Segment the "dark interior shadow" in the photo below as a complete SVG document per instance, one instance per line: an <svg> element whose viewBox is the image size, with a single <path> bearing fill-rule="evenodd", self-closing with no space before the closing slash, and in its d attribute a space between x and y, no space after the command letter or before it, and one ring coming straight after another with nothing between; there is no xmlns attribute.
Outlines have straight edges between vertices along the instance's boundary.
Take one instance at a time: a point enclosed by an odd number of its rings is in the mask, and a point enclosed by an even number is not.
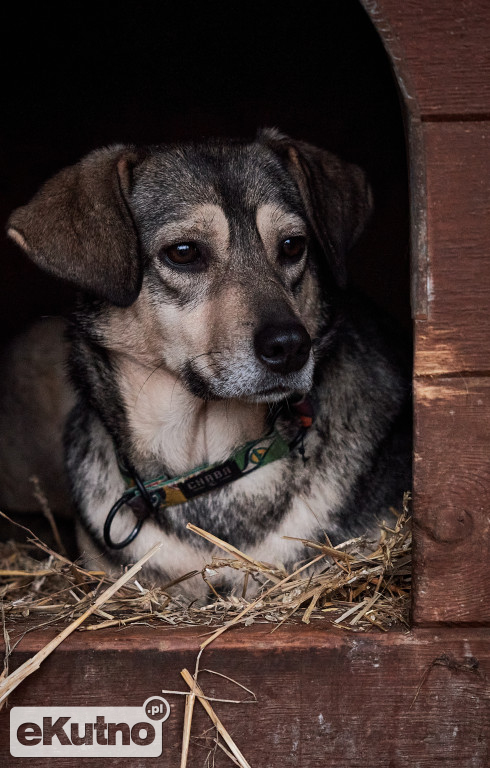
<svg viewBox="0 0 490 768"><path fill-rule="evenodd" d="M320 8L319 3L285 0L263 3L219 0L197 3L186 0L177 4L147 2L111 8L102 4L71 4L54 8L43 5L11 8L4 27L16 31L4 45L0 159L2 186L0 217L3 224L13 208L27 201L43 180L95 147L116 142L162 143L209 136L253 136L259 126L277 126L281 131L325 147L364 167L374 189L375 211L370 227L350 257L351 280L410 332L407 171L404 127L396 87L389 62L375 28L357 0L331 0ZM0 341L5 341L38 316L64 312L74 299L72 290L37 270L5 236L1 243L0 316Z"/></svg>

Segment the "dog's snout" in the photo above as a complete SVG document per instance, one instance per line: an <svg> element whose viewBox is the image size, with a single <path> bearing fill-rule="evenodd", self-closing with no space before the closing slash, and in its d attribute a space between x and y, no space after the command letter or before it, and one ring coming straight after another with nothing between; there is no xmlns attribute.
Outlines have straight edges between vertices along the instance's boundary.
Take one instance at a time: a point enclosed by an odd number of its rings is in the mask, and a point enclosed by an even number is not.
<svg viewBox="0 0 490 768"><path fill-rule="evenodd" d="M308 359L311 347L311 340L309 334L302 324L296 321L269 323L261 327L257 332L254 339L254 344L256 355L271 371L284 374L298 371L305 365Z"/></svg>

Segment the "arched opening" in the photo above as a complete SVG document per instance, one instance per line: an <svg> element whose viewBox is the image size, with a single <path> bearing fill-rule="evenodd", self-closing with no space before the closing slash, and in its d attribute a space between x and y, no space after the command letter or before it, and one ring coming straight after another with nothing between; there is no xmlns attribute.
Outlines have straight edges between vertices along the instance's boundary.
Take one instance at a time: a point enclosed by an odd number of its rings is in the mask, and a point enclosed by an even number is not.
<svg viewBox="0 0 490 768"><path fill-rule="evenodd" d="M314 3L229 4L220 0L204 4L183 3L176 8L158 4L137 5L116 16L99 9L96 24L91 14L61 11L53 25L45 16L21 20L24 66L11 69L11 82L4 98L3 173L6 184L1 213L4 221L12 209L28 200L45 179L96 147L118 142L139 144L172 142L209 136L252 137L260 126L277 126L282 132L325 148L364 168L374 191L375 212L364 235L350 255L350 280L394 319L409 338L411 332L407 172L404 128L397 87L388 58L373 24L358 0L333 0L320 10ZM34 267L12 243L5 241L0 288L1 340L6 341L38 316L61 313L72 305L74 291Z"/></svg>

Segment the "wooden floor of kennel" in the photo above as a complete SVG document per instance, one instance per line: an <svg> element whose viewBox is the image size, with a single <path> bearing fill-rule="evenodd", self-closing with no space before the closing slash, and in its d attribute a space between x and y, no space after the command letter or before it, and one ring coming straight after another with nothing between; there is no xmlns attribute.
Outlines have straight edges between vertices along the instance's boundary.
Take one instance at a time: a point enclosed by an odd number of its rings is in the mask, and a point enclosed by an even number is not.
<svg viewBox="0 0 490 768"><path fill-rule="evenodd" d="M413 273L413 311L415 323L414 569L413 626L410 632L355 634L316 625L285 627L271 635L267 625L226 631L208 650L202 664L237 679L257 693L257 705L215 705L227 726L253 768L381 768L488 767L490 763L490 222L490 7L485 0L362 0L388 51L397 78L406 118L410 158ZM163 689L182 689L179 671L193 667L202 629L145 629L133 627L120 632L74 633L10 699L10 705L49 704L134 706ZM104 766L179 766L184 700L173 697L171 715L165 727L163 757L145 762L104 759ZM54 629L26 636L12 656L11 669L45 644L55 633ZM0 765L47 765L46 760L11 759L8 749L8 718L2 718ZM194 748L188 764L194 768L204 763L204 753ZM195 734L208 726L198 706L195 715ZM48 762L61 767L79 765L78 760L59 758ZM230 696L228 687L213 681L213 695ZM101 761L86 759L87 766L101 766ZM232 765L224 755L215 765Z"/></svg>

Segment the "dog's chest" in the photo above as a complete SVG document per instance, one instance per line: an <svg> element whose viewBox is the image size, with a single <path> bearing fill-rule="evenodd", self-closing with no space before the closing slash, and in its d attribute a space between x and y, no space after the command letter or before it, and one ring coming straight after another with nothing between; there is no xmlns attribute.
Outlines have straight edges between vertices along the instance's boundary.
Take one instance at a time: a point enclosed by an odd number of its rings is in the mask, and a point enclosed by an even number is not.
<svg viewBox="0 0 490 768"><path fill-rule="evenodd" d="M187 523L191 523L234 545L254 558L277 565L294 562L301 548L300 542L289 540L283 537L313 536L318 527L318 510L333 510L339 505L340 493L335 481L329 483L328 472L321 479L318 473L314 453L316 434L312 431L308 445L310 459L307 463L296 453L274 462L234 481L223 488L211 491L185 503L163 509L145 522L135 541L122 551L123 561L133 562L140 558L157 542L163 542L162 550L151 561L163 578L175 578L192 569L200 570L210 562L214 554L223 554L187 529ZM99 542L107 514L115 500L125 489L115 460L111 460L108 482L98 488L104 491L96 496L86 487L87 497L84 505L91 531ZM115 520L111 530L113 540L118 541L126 538L136 523L136 518L130 509L124 508ZM97 466L91 466L93 476L97 475ZM106 448L110 453L113 447L107 444Z"/></svg>
<svg viewBox="0 0 490 768"><path fill-rule="evenodd" d="M240 548L257 559L278 564L294 561L301 544L285 540L284 536L312 535L318 526L318 509L333 510L338 506L340 494L333 472L330 479L328 471L319 476L318 467L322 460L319 454L321 440L315 428L308 433L306 448L309 459L306 463L297 451L234 481L228 485L181 504L160 511L155 519L147 520L137 538L120 553L124 561L134 562L159 540L165 542L161 552L153 562L162 574L173 577L181 575L182 570L199 569L209 562L213 553L207 543L185 528L189 522ZM173 383L174 394L165 387L144 387L136 376L133 381L139 386L125 400L134 445L145 457L145 463L156 468L148 474L140 468L145 479L161 473L162 464L170 474L186 473L200 463L226 460L236 445L261 436L263 428L259 410L253 405L244 415L240 408L233 409L233 404L209 403L204 413L193 410L191 401L181 398L188 408L169 412L165 407L171 400L174 407L182 393ZM124 490L124 482L118 466L112 441L98 419L92 418L89 440L92 449L77 470L84 484L80 486L80 510L93 536L102 544L102 532L108 512ZM129 508L122 508L110 531L115 542L128 537L137 520ZM192 430L194 438L190 438L185 430Z"/></svg>
<svg viewBox="0 0 490 768"><path fill-rule="evenodd" d="M339 368L337 376L344 374L342 387L329 368L329 389L320 382L314 394L317 410L314 423L305 440L306 464L297 450L219 489L158 512L155 519L147 519L135 540L120 553L108 552L113 562L134 562L159 541L164 544L152 562L161 579L175 578L192 569L201 570L218 551L185 527L189 521L239 548L255 559L271 563L291 565L306 554L300 539L312 539L326 531L333 536L342 531L341 511L354 492L358 476L368 468L378 433L389 420L400 395L391 395L380 405L369 395L374 387L360 386L358 372L346 383L345 371ZM166 373L132 366L120 366L119 388L125 407L134 464L145 479L156 477L164 469L168 475L187 473L198 465L227 459L237 446L264 435L264 411L253 405L230 401L204 402L195 398ZM93 416L89 442L91 450L84 453L79 443L72 449L82 455L81 461L73 461L79 481L78 503L89 531L103 548L102 532L108 511L125 490L112 441L98 419ZM136 519L132 510L123 507L110 530L114 541L124 540L134 528ZM78 441L83 430L77 430Z"/></svg>
<svg viewBox="0 0 490 768"><path fill-rule="evenodd" d="M160 539L165 538L167 543L164 571L169 572L174 553L179 564L199 568L210 558L209 547L185 528L189 522L206 529L218 537L251 551L265 560L287 561L291 543L287 547L277 534L294 535L298 518L309 517L309 529L316 527L316 519L298 495L309 493L314 461L307 467L299 455L295 453L238 479L223 487L160 512L156 521L148 521L134 544L125 552L133 559ZM133 452L131 459L145 479L165 473L170 476L186 474L198 466L227 460L237 447L263 436L266 429L266 406L230 400L205 402L194 397L173 377L165 371L156 370L150 376L147 369L130 363L120 365L120 389L125 407ZM113 531L115 540L125 537L134 523L129 512L114 523ZM99 507L98 522L99 530L106 511ZM114 476L120 471L114 466ZM333 491L332 502L337 499Z"/></svg>
<svg viewBox="0 0 490 768"><path fill-rule="evenodd" d="M122 371L122 389L134 452L131 460L145 478L161 475L162 469L170 477L189 473L197 467L226 461L239 446L262 437L267 430L266 406L234 400L205 402L191 395L179 381L166 372L157 371L148 378L147 370L133 367ZM297 498L310 492L313 477L317 476L321 441L315 428L308 436L309 459L306 463L297 450L281 459L237 479L221 488L192 499L185 504L167 508L161 517L160 526L166 533L187 539L186 522L208 528L217 536L252 547L270 530L278 530L292 507L304 503ZM282 419L281 432L293 434L300 426ZM335 485L331 485L331 507L336 500Z"/></svg>
<svg viewBox="0 0 490 768"><path fill-rule="evenodd" d="M262 435L265 427L265 407L232 400L207 402L197 398L187 391L178 379L166 371L158 369L149 372L147 368L124 360L120 365L120 390L124 403L129 429L133 463L145 473L153 469L158 472L163 467L168 475L183 474L202 464L225 460L237 446Z"/></svg>

